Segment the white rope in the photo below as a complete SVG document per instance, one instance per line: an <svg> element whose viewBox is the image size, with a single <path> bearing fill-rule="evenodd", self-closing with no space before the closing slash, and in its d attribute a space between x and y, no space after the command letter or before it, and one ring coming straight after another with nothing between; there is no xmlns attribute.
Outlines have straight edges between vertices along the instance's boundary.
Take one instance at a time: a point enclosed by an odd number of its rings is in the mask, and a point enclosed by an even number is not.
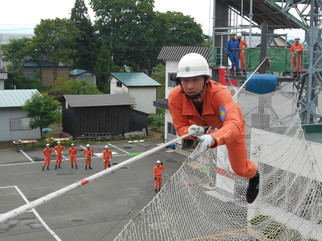
<svg viewBox="0 0 322 241"><path fill-rule="evenodd" d="M268 58L267 55L258 66L253 72L246 80L243 84L234 95L233 98L236 98L239 93L244 87L246 84L251 78L265 62Z"/></svg>
<svg viewBox="0 0 322 241"><path fill-rule="evenodd" d="M29 211L36 207L56 198L70 191L86 184L96 179L114 171L126 165L128 165L153 153L166 147L170 144L174 143L191 135L193 133L189 133L163 144L129 159L121 163L104 170L85 178L74 183L70 185L60 189L35 200L24 205L0 215L0 223L17 216L27 211Z"/></svg>

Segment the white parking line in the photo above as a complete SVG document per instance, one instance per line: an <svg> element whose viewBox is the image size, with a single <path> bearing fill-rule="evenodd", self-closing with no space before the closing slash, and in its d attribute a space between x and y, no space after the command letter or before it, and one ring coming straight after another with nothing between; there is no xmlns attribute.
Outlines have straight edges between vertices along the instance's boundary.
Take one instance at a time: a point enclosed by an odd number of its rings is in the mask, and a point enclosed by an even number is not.
<svg viewBox="0 0 322 241"><path fill-rule="evenodd" d="M20 151L23 155L27 157L27 160L28 158L31 162L35 162L31 159L32 158L28 156L24 151L20 149Z"/></svg>
<svg viewBox="0 0 322 241"><path fill-rule="evenodd" d="M125 153L130 153L128 152L113 145L109 143L107 144L115 148L116 149L117 149Z"/></svg>
<svg viewBox="0 0 322 241"><path fill-rule="evenodd" d="M33 209L29 210L34 213L34 214L47 231L58 241L62 241L59 237L45 222L41 217L37 211L33 208ZM0 187L0 189L9 188L15 188L16 190L22 198L26 203L29 203L29 201L23 193L18 187L19 186L6 186L4 187Z"/></svg>

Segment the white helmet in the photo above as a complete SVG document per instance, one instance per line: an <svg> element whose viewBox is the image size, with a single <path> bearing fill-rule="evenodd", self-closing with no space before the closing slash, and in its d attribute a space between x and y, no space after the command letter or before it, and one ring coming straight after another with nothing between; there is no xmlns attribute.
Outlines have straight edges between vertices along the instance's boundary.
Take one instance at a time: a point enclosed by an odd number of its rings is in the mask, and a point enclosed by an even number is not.
<svg viewBox="0 0 322 241"><path fill-rule="evenodd" d="M74 146L74 143L71 143L71 146Z"/></svg>
<svg viewBox="0 0 322 241"><path fill-rule="evenodd" d="M200 76L207 75L205 76L210 76L209 71L209 66L207 60L201 55L197 53L189 53L182 57L180 61L179 61L177 74L176 78L186 78Z"/></svg>
<svg viewBox="0 0 322 241"><path fill-rule="evenodd" d="M242 37L242 34L241 33L237 33L237 37Z"/></svg>
<svg viewBox="0 0 322 241"><path fill-rule="evenodd" d="M157 164L161 164L161 161L159 160L156 161Z"/></svg>
<svg viewBox="0 0 322 241"><path fill-rule="evenodd" d="M86 147L90 147L89 143L88 145L87 143Z"/></svg>
<svg viewBox="0 0 322 241"><path fill-rule="evenodd" d="M108 148L108 145L105 145L105 148Z"/></svg>
<svg viewBox="0 0 322 241"><path fill-rule="evenodd" d="M46 146L50 146L50 144L46 144Z"/></svg>
<svg viewBox="0 0 322 241"><path fill-rule="evenodd" d="M62 142L58 141L57 144L60 144Z"/></svg>

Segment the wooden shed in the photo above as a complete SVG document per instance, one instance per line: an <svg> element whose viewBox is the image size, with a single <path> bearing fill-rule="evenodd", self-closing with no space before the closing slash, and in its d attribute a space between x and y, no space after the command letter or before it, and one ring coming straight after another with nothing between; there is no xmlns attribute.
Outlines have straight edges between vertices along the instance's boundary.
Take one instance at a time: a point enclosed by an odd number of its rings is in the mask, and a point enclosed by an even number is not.
<svg viewBox="0 0 322 241"><path fill-rule="evenodd" d="M63 131L70 134L75 138L80 138L88 136L103 136L101 137L122 135L126 132L131 131L131 121L133 110L131 106L137 104L126 94L103 94L99 95L64 95L63 110Z"/></svg>

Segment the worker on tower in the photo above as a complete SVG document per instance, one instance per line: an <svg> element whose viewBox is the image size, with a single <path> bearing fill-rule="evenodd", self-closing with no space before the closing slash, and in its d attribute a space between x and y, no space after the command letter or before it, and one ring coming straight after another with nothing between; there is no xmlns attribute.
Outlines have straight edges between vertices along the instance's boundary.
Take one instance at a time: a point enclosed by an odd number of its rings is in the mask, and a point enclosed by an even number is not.
<svg viewBox="0 0 322 241"><path fill-rule="evenodd" d="M227 54L229 58L231 63L231 67L230 69L231 73L234 73L234 69L238 75L239 69L239 59L238 54L240 49L239 48L239 41L235 38L235 34L233 32L230 36L230 39L227 41L226 46L226 54Z"/></svg>
<svg viewBox="0 0 322 241"><path fill-rule="evenodd" d="M91 150L89 143L88 145L87 143L86 148L83 152L83 153L85 156L85 170L87 170L87 166L89 169L92 169L91 164L91 158L93 154L94 156L94 153L92 149Z"/></svg>
<svg viewBox="0 0 322 241"><path fill-rule="evenodd" d="M228 152L230 164L235 174L249 179L249 183L246 194L247 203L252 203L256 198L259 192L259 174L256 164L247 159L246 132L244 118L240 107L233 99L230 92L225 87L214 81L210 80L209 67L205 58L199 54L195 53L191 53L182 57L178 65L178 70L176 78L179 85L172 89L168 97L169 109L177 134L181 136L191 132L191 136L199 140L199 146L195 153L191 158L196 159L205 152L209 148L215 148L220 145L226 145Z"/></svg>
<svg viewBox="0 0 322 241"><path fill-rule="evenodd" d="M163 166L163 164L159 159L156 163L156 166L153 167L154 183L154 189L156 193L160 191L162 186L162 174L163 170L167 169Z"/></svg>
<svg viewBox="0 0 322 241"><path fill-rule="evenodd" d="M105 145L105 148L103 152L103 165L105 170L107 167L111 167L111 163L110 161L112 157L112 151L108 149L108 145Z"/></svg>
<svg viewBox="0 0 322 241"><path fill-rule="evenodd" d="M57 143L57 146L54 147L54 151L56 154L56 158L55 169L56 169L58 168L56 167L61 168L62 156L63 152L65 149L65 147L61 145L61 143L59 140Z"/></svg>
<svg viewBox="0 0 322 241"><path fill-rule="evenodd" d="M239 59L241 63L241 68L243 72L244 75L246 75L246 65L245 61L244 52L248 47L248 46L245 40L241 39L242 35L241 33L237 33L237 39L239 42L239 49L240 49L238 53Z"/></svg>
<svg viewBox="0 0 322 241"><path fill-rule="evenodd" d="M71 167L72 169L75 164L75 169L78 169L77 165L77 161L76 157L77 153L77 149L74 144L75 143L72 143L70 148L69 149L70 160L71 164Z"/></svg>
<svg viewBox="0 0 322 241"><path fill-rule="evenodd" d="M44 171L44 169L47 165L47 170L49 170L50 163L51 159L50 161L50 156L53 150L52 149L49 144L46 144L46 146L43 151L44 158L44 162L42 166L42 171Z"/></svg>
<svg viewBox="0 0 322 241"><path fill-rule="evenodd" d="M295 38L295 43L292 44L290 49L290 53L292 57L292 70L295 76L298 74L302 73L302 61L304 48L302 43L298 42L300 41L300 38L296 37L298 38Z"/></svg>

